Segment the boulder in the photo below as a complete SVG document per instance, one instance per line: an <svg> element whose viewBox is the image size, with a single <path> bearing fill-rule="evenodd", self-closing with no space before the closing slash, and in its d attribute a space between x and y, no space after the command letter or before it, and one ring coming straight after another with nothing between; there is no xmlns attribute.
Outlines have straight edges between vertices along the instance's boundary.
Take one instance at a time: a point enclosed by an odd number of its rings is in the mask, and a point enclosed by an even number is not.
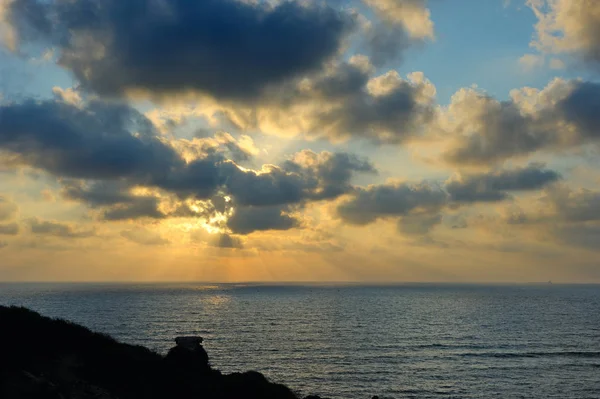
<svg viewBox="0 0 600 399"><path fill-rule="evenodd" d="M176 346L169 351L165 359L171 369L176 370L182 375L193 375L198 372L208 372L211 370L207 353L201 344L203 341L202 337L196 336L180 336L175 339Z"/></svg>
<svg viewBox="0 0 600 399"><path fill-rule="evenodd" d="M176 345L179 347L193 351L198 349L203 341L203 338L199 336L181 336L175 338Z"/></svg>

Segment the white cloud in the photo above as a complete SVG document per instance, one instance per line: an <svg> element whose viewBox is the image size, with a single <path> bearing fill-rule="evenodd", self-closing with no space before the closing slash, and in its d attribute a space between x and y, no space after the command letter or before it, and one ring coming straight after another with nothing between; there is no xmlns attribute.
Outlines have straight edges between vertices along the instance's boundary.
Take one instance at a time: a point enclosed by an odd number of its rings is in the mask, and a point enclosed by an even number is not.
<svg viewBox="0 0 600 399"><path fill-rule="evenodd" d="M543 67L545 63L545 59L542 55L532 54L525 54L519 59L519 63L526 72L530 72L536 69Z"/></svg>
<svg viewBox="0 0 600 399"><path fill-rule="evenodd" d="M586 60L600 62L600 2L596 0L527 0L527 4L533 11L539 20L535 26L536 36L530 45L544 53L556 54L561 53L574 53Z"/></svg>
<svg viewBox="0 0 600 399"><path fill-rule="evenodd" d="M418 39L435 39L434 28L434 24L431 19L430 10L426 8L424 0L363 0L366 4L374 10L382 20L402 25L409 34L411 38Z"/></svg>

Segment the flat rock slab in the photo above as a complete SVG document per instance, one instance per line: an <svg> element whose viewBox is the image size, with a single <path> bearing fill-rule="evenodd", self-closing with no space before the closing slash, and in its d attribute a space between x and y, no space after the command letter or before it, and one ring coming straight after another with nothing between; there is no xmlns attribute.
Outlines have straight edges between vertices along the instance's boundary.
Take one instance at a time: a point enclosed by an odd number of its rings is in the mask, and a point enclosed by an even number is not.
<svg viewBox="0 0 600 399"><path fill-rule="evenodd" d="M194 350L199 347L202 342L203 342L203 338L199 336L181 336L175 338L175 343L176 341L177 346L185 348L190 350Z"/></svg>

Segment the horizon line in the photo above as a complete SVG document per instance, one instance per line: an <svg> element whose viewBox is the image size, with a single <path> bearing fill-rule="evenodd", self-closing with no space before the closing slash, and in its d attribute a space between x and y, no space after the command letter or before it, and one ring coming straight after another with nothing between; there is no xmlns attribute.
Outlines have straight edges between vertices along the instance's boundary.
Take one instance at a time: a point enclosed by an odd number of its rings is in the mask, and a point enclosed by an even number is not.
<svg viewBox="0 0 600 399"><path fill-rule="evenodd" d="M195 284L218 285L285 285L292 286L315 285L337 285L370 286L388 286L411 285L600 285L600 281L594 282L565 281L555 282L551 280L545 281L526 281L522 282L516 281L391 281L312 281L308 280L304 281L215 281L189 280L158 280L154 281L148 280L76 280L72 281L50 280L46 281L32 280L16 280L12 281L0 281L0 285L3 284L149 284Z"/></svg>

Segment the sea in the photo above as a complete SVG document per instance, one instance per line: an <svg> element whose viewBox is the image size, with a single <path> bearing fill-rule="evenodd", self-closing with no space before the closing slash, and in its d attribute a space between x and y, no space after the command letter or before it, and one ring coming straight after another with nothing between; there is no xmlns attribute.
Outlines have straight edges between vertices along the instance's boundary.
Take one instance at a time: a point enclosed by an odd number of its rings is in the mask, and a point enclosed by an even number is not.
<svg viewBox="0 0 600 399"><path fill-rule="evenodd" d="M194 283L168 284L1 284L0 304L25 306L48 316L67 319L112 336L122 342L142 345L165 354L179 335L202 335L212 366L224 372L257 370L275 382L284 383L300 395L317 394L331 399L407 398L600 398L600 285L543 284L499 285L411 284L365 286L329 284L216 284Z"/></svg>

